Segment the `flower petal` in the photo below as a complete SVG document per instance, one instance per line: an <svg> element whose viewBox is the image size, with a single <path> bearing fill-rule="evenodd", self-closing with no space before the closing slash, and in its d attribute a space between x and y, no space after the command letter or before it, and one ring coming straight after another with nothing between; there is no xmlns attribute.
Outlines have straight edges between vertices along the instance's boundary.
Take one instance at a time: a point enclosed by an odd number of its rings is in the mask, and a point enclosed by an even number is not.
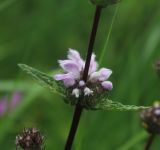
<svg viewBox="0 0 160 150"><path fill-rule="evenodd" d="M68 74L56 74L55 76L54 74L54 79L58 81L63 80L65 79Z"/></svg>
<svg viewBox="0 0 160 150"><path fill-rule="evenodd" d="M98 63L95 61L96 55L94 54L92 54L90 66L89 70L89 74L90 74L96 71L98 67Z"/></svg>
<svg viewBox="0 0 160 150"><path fill-rule="evenodd" d="M103 68L101 70L100 68L99 74L100 72L99 81L104 81L108 79L112 73L113 72L109 69Z"/></svg>
<svg viewBox="0 0 160 150"><path fill-rule="evenodd" d="M66 87L70 87L74 86L76 82L75 81L73 78L67 78L63 80L64 84Z"/></svg>
<svg viewBox="0 0 160 150"><path fill-rule="evenodd" d="M79 83L79 87L81 87L85 86L85 82L82 80L80 80Z"/></svg>
<svg viewBox="0 0 160 150"><path fill-rule="evenodd" d="M101 69L97 72L93 72L90 76L89 80L93 83L97 82L98 81L103 81L107 80L112 73L113 72L109 69L103 68Z"/></svg>
<svg viewBox="0 0 160 150"><path fill-rule="evenodd" d="M108 81L105 81L101 83L102 87L107 90L110 91L113 89L113 85L112 82Z"/></svg>
<svg viewBox="0 0 160 150"><path fill-rule="evenodd" d="M73 95L77 98L79 98L80 94L80 90L78 88L74 88L76 89L73 89L72 94Z"/></svg>
<svg viewBox="0 0 160 150"><path fill-rule="evenodd" d="M58 74L54 76L54 79L58 81L62 81L61 80L63 81L65 86L68 87L70 87L74 85L75 83L75 78L73 74L69 73L65 74Z"/></svg>
<svg viewBox="0 0 160 150"><path fill-rule="evenodd" d="M84 94L85 96L89 96L93 94L93 91L87 87L84 89Z"/></svg>
<svg viewBox="0 0 160 150"><path fill-rule="evenodd" d="M82 67L83 69L85 64L84 61L81 57L78 51L71 49L69 49L68 55L68 59L72 60L73 61L78 65L80 71L81 69L82 71Z"/></svg>
<svg viewBox="0 0 160 150"><path fill-rule="evenodd" d="M80 72L78 64L77 65L74 61L70 60L60 60L58 61L60 65L63 69L65 72L72 73L77 77L75 78L80 78Z"/></svg>
<svg viewBox="0 0 160 150"><path fill-rule="evenodd" d="M94 83L98 81L100 76L100 73L98 72L94 72L90 75L89 80L90 82Z"/></svg>

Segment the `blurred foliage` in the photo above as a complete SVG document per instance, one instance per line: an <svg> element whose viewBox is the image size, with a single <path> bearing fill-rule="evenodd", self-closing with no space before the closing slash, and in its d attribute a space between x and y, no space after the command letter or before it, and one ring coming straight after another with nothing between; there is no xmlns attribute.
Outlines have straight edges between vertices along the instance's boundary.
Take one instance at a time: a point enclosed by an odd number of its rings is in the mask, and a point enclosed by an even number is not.
<svg viewBox="0 0 160 150"><path fill-rule="evenodd" d="M86 0L72 0L68 1L48 0L0 0L0 66L1 70L0 77L0 94L7 93L11 93L17 89L25 92L25 96L21 104L15 111L8 114L0 119L0 148L7 150L11 150L15 148L14 144L15 136L18 133L25 127L35 127L40 129L46 138L46 150L59 150L63 149L70 125L73 113L73 108L63 103L58 95L53 94L34 84L25 74L21 74L17 64L20 63L25 63L46 72L52 71L58 67L57 59L66 57L67 48L71 47L79 50L85 58L91 26L93 14L95 7ZM153 68L153 64L160 56L160 18L160 1L156 0L123 0L118 6L119 8L113 25L113 29L105 52L101 66L106 66L112 69L114 73L111 79L114 84L114 89L111 95L112 99L117 100L121 99L123 103L138 105L151 105L156 100L160 99L160 81ZM139 150L143 149L147 135L143 130L140 124L138 113L112 112L105 112L101 111L97 112L88 111L84 111L74 145L73 150L107 150ZM103 10L102 16L95 46L95 51L98 60L104 47L113 17L117 6L116 5ZM153 150L159 150L158 137L154 144Z"/></svg>

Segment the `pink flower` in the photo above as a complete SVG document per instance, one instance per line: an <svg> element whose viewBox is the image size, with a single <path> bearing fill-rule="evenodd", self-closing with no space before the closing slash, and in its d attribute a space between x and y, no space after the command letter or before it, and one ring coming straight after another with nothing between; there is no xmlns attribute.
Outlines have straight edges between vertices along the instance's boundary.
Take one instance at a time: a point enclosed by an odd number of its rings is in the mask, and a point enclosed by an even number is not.
<svg viewBox="0 0 160 150"><path fill-rule="evenodd" d="M90 76L89 80L93 83L99 81L104 81L108 79L112 73L113 72L109 69L103 68L101 69L97 72L93 72Z"/></svg>
<svg viewBox="0 0 160 150"><path fill-rule="evenodd" d="M98 66L98 64L95 59L97 55L93 54L92 54L89 71L88 75L88 79L86 83L82 80L82 77L84 69L85 63L83 59L81 58L80 54L76 50L70 49L69 48L68 56L66 60L59 60L58 62L60 66L64 71L64 73L62 74L56 74L54 77L55 80L59 81L63 81L63 82L65 86L73 89L72 94L70 95L74 95L77 98L82 94L86 96L89 96L94 94L94 90L93 90L90 88L94 86L92 85L97 85L97 84L104 90L111 91L113 87L112 83L110 81L106 81L110 76L112 73L112 71L111 70L106 68L102 68L98 71L97 72Z"/></svg>
<svg viewBox="0 0 160 150"><path fill-rule="evenodd" d="M16 92L14 92L11 98L11 100L8 99L8 97L3 97L5 98L0 99L0 117L2 117L6 112L7 114L8 109L9 111L15 109L22 99L22 93L18 91Z"/></svg>
<svg viewBox="0 0 160 150"><path fill-rule="evenodd" d="M14 93L13 93L10 105L11 109L14 109L20 102L22 98L22 93L20 92L16 92Z"/></svg>
<svg viewBox="0 0 160 150"><path fill-rule="evenodd" d="M112 82L108 81L105 81L101 83L101 84L103 88L109 90L110 92L113 88Z"/></svg>

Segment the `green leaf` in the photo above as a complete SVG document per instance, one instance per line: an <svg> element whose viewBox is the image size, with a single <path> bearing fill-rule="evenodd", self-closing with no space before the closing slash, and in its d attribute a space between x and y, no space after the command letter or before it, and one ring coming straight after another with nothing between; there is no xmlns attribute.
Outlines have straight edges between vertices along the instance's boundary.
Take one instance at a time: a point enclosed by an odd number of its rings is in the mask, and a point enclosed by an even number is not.
<svg viewBox="0 0 160 150"><path fill-rule="evenodd" d="M49 89L53 92L55 92L62 96L63 96L64 99L67 99L66 95L66 91L67 91L63 85L61 83L54 80L53 77L50 76L44 73L39 71L40 70L35 69L24 64L19 64L19 67L24 71L30 75L31 75L33 79L37 81L40 85ZM99 97L101 99L94 105L89 105L89 109L87 106L88 109L99 110L106 110L123 111L133 111L145 109L150 107L139 106L129 105L125 105L119 102L113 101L103 97ZM86 101L90 103L93 101ZM96 98L97 100L98 98L98 97ZM67 100L70 101L70 100L71 99ZM85 99L84 99L85 101L87 100ZM82 102L83 104L83 101ZM83 105L84 107L84 104Z"/></svg>
<svg viewBox="0 0 160 150"><path fill-rule="evenodd" d="M119 102L114 101L106 99L102 100L98 105L97 103L96 109L101 110L106 110L121 111L136 111L149 108L150 107L141 106L129 105L125 105Z"/></svg>
<svg viewBox="0 0 160 150"><path fill-rule="evenodd" d="M57 93L62 96L65 97L65 89L66 88L62 87L61 83L54 80L53 77L50 76L38 70L28 66L24 64L18 64L19 67L28 74L36 81L42 86L51 90L52 92Z"/></svg>

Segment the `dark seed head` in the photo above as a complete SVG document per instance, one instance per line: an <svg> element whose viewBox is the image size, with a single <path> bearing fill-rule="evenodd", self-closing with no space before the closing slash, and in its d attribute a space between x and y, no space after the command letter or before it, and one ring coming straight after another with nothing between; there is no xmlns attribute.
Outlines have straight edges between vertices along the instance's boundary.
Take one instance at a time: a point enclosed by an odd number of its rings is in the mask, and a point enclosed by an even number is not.
<svg viewBox="0 0 160 150"><path fill-rule="evenodd" d="M16 146L21 148L25 150L42 150L42 148L44 140L44 136L42 136L40 132L38 132L40 131L34 128L30 128L32 129L24 129L22 133L16 136L16 140L15 142Z"/></svg>
<svg viewBox="0 0 160 150"><path fill-rule="evenodd" d="M155 103L153 107L148 109L143 110L140 115L142 122L143 127L151 134L160 134L160 103Z"/></svg>

